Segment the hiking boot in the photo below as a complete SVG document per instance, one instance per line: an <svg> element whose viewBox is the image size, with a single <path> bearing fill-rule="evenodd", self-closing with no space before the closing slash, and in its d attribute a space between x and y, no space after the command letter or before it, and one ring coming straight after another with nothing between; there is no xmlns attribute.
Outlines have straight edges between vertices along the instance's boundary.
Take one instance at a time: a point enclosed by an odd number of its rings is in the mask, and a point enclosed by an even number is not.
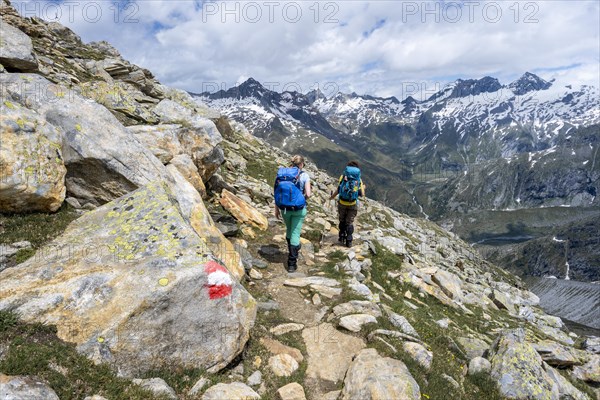
<svg viewBox="0 0 600 400"><path fill-rule="evenodd" d="M287 268L287 272L291 273L296 271L297 269L297 262L298 256L300 249L301 246L295 246L290 244L289 249Z"/></svg>
<svg viewBox="0 0 600 400"><path fill-rule="evenodd" d="M347 246L345 247L351 248L352 246L352 241L350 240L346 240L345 245Z"/></svg>

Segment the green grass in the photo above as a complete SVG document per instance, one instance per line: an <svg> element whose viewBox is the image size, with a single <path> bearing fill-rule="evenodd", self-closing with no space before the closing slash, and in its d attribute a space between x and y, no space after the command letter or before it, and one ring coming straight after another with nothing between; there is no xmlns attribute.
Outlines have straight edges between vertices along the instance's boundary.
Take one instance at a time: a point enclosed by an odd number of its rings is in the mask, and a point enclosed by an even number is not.
<svg viewBox="0 0 600 400"><path fill-rule="evenodd" d="M3 214L0 214L0 243L12 243L26 240L30 242L34 248L38 248L44 244L55 238L65 230L69 223L80 216L67 204L64 202L60 209L54 213Z"/></svg>
<svg viewBox="0 0 600 400"><path fill-rule="evenodd" d="M141 400L150 399L160 399L124 378L117 377L116 373L106 364L96 365L86 357L76 352L75 345L61 341L56 335L56 327L37 323L31 324L20 322L17 316L13 312L0 311L0 344L8 349L0 361L0 372L9 375L35 375L46 381L58 395L61 400L81 399L87 396L98 394L111 399L122 400L137 399Z"/></svg>

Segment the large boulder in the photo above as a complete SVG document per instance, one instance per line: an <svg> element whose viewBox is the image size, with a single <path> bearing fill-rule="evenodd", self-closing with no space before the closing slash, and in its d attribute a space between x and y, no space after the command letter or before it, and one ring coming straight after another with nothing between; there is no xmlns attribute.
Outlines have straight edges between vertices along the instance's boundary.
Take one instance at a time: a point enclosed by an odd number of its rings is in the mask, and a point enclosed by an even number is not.
<svg viewBox="0 0 600 400"><path fill-rule="evenodd" d="M0 63L10 71L34 72L38 70L38 63L33 51L33 47L32 42L29 36L20 30L7 23L4 19L0 18Z"/></svg>
<svg viewBox="0 0 600 400"><path fill-rule="evenodd" d="M48 123L35 112L22 107L7 100L0 105L0 211L19 212L28 212L33 211L52 212L58 210L65 198L66 190L64 181L66 172L61 149L62 145L62 137L55 127Z"/></svg>
<svg viewBox="0 0 600 400"><path fill-rule="evenodd" d="M521 328L503 332L496 340L490 349L491 375L496 381L502 396L511 399L520 399L525 400L542 399L559 400L559 394L558 387L543 369L543 361L532 345L525 340L525 331Z"/></svg>
<svg viewBox="0 0 600 400"><path fill-rule="evenodd" d="M306 372L307 380L315 384L319 392L323 393L336 388L338 383L343 381L346 372L352 361L353 356L365 347L364 341L359 338L345 334L339 331L332 325L327 323L302 330L302 335L306 348L308 362L308 366Z"/></svg>
<svg viewBox="0 0 600 400"><path fill-rule="evenodd" d="M249 224L263 231L268 230L268 221L266 217L257 210L254 206L242 199L225 189L223 189L220 200L220 204L236 218L240 222Z"/></svg>
<svg viewBox="0 0 600 400"><path fill-rule="evenodd" d="M208 247L214 254L227 268L232 275L239 280L243 277L245 272L241 257L233 245L222 233L215 224L210 214L206 208L197 190L185 178L174 165L170 164L166 168L169 175L173 182L173 190L176 194L183 216L191 225L194 230L201 236Z"/></svg>
<svg viewBox="0 0 600 400"><path fill-rule="evenodd" d="M84 215L72 223L63 234L23 263L0 273L0 310L15 310L24 321L56 324L58 336L65 341L75 343L79 351L97 362L111 362L123 375L130 376L165 367L200 368L216 371L224 367L243 350L256 314L256 302L219 262L208 247L206 238L199 236L186 220L175 196L164 183L157 182L148 185Z"/></svg>
<svg viewBox="0 0 600 400"><path fill-rule="evenodd" d="M381 357L375 349L369 348L361 351L354 359L346 374L344 381L344 387L341 394L341 399L348 400L401 399L410 400L420 400L421 395L419 386L410 373L407 367L402 361L386 357Z"/></svg>
<svg viewBox="0 0 600 400"><path fill-rule="evenodd" d="M0 74L1 97L8 101L36 111L44 118L63 133L63 141L62 153L67 170L66 181L67 191L77 198L98 205L103 204L156 180L167 181L167 175L162 163L131 134L124 127L106 108L63 87L51 83L43 77L33 74L10 74Z"/></svg>
<svg viewBox="0 0 600 400"><path fill-rule="evenodd" d="M197 168L190 157L186 154L179 154L171 159L170 164L174 166L184 177L198 192L202 198L207 198L206 188L204 183L199 173Z"/></svg>
<svg viewBox="0 0 600 400"><path fill-rule="evenodd" d="M213 122L209 119L202 117L193 109L184 106L169 99L163 99L154 109L154 113L156 113L163 124L178 124L183 126L179 134L179 138L181 145L185 148L185 153L190 155L196 164L204 181L207 181L217 169L224 161L224 154L222 148L219 146L222 141L222 136Z"/></svg>
<svg viewBox="0 0 600 400"><path fill-rule="evenodd" d="M174 157L180 154L184 154L184 150L179 142L178 135L182 126L175 124L162 124L160 125L137 125L128 127L127 130L130 132L164 164L168 164Z"/></svg>

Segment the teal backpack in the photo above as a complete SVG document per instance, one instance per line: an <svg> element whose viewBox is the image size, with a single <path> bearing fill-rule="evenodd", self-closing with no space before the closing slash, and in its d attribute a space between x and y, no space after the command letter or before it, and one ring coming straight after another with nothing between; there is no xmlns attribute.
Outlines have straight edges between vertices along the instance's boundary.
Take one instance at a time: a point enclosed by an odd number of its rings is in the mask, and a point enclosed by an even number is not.
<svg viewBox="0 0 600 400"><path fill-rule="evenodd" d="M359 168L350 166L347 166L344 171L343 176L338 189L340 199L345 201L352 202L357 200L359 196L359 191L361 180L361 172Z"/></svg>

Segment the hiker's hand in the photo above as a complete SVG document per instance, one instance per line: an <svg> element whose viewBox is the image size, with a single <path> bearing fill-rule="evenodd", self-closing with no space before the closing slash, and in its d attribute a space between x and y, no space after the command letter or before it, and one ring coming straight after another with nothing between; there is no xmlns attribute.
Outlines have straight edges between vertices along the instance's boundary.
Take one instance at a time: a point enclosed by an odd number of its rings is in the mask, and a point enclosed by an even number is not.
<svg viewBox="0 0 600 400"><path fill-rule="evenodd" d="M281 219L281 215L279 210L276 206L275 210L274 215L275 213L275 218L277 219Z"/></svg>

